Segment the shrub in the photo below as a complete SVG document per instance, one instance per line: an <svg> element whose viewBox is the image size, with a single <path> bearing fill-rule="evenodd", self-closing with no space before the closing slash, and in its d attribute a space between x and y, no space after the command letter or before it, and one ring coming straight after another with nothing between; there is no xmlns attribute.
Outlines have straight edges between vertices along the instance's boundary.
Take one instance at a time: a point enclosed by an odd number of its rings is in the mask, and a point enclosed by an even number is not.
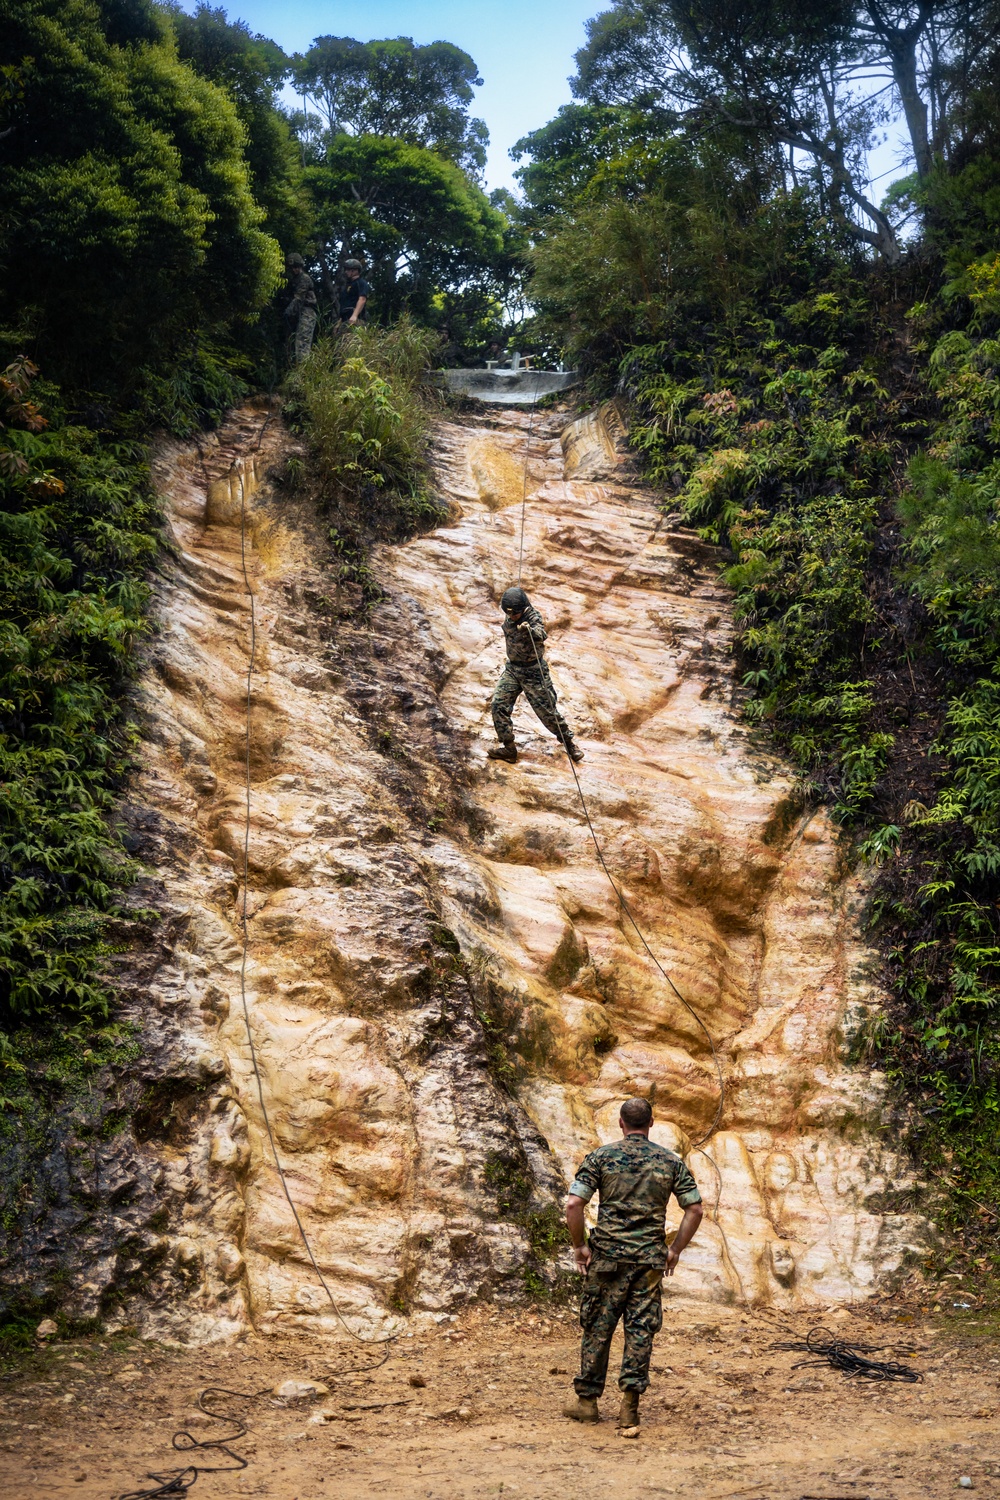
<svg viewBox="0 0 1000 1500"><path fill-rule="evenodd" d="M354 521L375 533L396 534L440 517L440 509L430 495L428 462L430 390L421 383L438 343L438 336L404 317L389 329L363 327L320 341L309 359L292 374L288 386L290 413L308 436L321 489L328 500L357 511Z"/></svg>

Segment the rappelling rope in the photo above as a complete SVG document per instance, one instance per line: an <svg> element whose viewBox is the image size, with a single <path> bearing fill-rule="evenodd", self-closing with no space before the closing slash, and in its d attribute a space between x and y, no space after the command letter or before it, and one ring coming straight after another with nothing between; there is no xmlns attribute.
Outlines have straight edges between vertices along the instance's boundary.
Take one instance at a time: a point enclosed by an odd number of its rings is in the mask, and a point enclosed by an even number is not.
<svg viewBox="0 0 1000 1500"><path fill-rule="evenodd" d="M705 1134L692 1144L692 1149L699 1149L717 1129L726 1102L724 1077L715 1042L704 1020L682 994L651 948L625 897L608 868L601 845L596 833L576 767L561 732L557 729L557 736L564 748L598 861L614 893L623 913L627 917L647 954L682 1005L702 1031L709 1045L718 1080L719 1100L712 1122ZM536 379L535 391L525 443L524 471L519 540L517 582L521 583L523 560L530 442L537 401L538 380ZM539 655L534 636L529 628L527 632L541 679L550 694L554 721L559 725L555 690ZM653 535L659 529L659 521Z"/></svg>
<svg viewBox="0 0 1000 1500"><path fill-rule="evenodd" d="M726 1096L724 1075L715 1042L704 1020L683 995L650 946L623 892L610 872L592 820L577 770L561 731L557 728L557 736L566 752L577 793L599 864L612 889L623 914L629 921L645 951L678 1000L698 1026L708 1042L718 1081L719 1099L713 1118L706 1132L691 1144L690 1150L697 1150L710 1165L716 1177L718 1189L712 1218L722 1238L723 1255L746 1302L746 1296L718 1216L722 1193L722 1175L717 1163L703 1148L718 1127L723 1114ZM533 404L525 444L524 477L518 557L518 586L521 582L524 546L529 448L535 409ZM529 627L528 632L540 678L550 695L554 722L558 725L558 714L555 689L539 655L534 637Z"/></svg>
<svg viewBox="0 0 1000 1500"><path fill-rule="evenodd" d="M698 1149L714 1132L721 1118L725 1100L725 1087L721 1064L715 1043L705 1023L694 1007L687 1001L653 951L636 919L624 894L609 870L603 851L595 830L576 767L561 732L557 731L557 736L567 752L567 758L598 861L614 893L623 913L627 917L647 954L682 1005L703 1032L709 1045L719 1082L719 1100L711 1125L704 1135L692 1143L692 1149ZM548 675L544 669L534 637L529 629L528 634L543 683L551 695L551 703L554 719L557 713L555 688L546 679Z"/></svg>
<svg viewBox="0 0 1000 1500"><path fill-rule="evenodd" d="M246 556L246 496L239 454L231 463L225 477L236 474L240 488L241 571L250 605L251 645L247 675L245 757L245 825L243 845L243 897L241 905L242 948L240 974L241 1001L260 1108L281 1184L310 1262L337 1317L351 1338L362 1344L386 1345L384 1354L376 1363L336 1372L340 1375L363 1373L379 1368L388 1358L393 1335L378 1340L361 1338L346 1322L319 1267L285 1178L268 1114L249 1015L246 987L246 969L249 945L247 911L251 798L251 736L252 682L256 659L256 630L255 597L250 582ZM201 1474L237 1472L247 1468L249 1461L230 1446L248 1433L248 1426L233 1413L214 1410L222 1397L245 1401L259 1400L271 1394L269 1390L242 1392L212 1386L199 1394L198 1407L207 1417L235 1429L218 1438L197 1438L184 1428L172 1434L172 1447L183 1454L204 1453L223 1455L232 1462L219 1465L189 1464L183 1469L147 1474L155 1482L153 1488L145 1487L119 1494L115 1500L166 1500L187 1494ZM258 454L272 415L273 391L266 415L252 449ZM199 443L198 448L207 489L209 478L205 457Z"/></svg>
<svg viewBox="0 0 1000 1500"><path fill-rule="evenodd" d="M240 993L246 1032L260 1108L278 1176L308 1258L337 1318L350 1337L360 1344L387 1346L381 1361L369 1368L378 1368L387 1358L394 1334L380 1339L364 1338L351 1328L340 1309L318 1263L290 1190L281 1162L267 1108L250 1019L246 985L246 971L249 948L247 905L248 900L249 850L251 819L251 733L253 694L253 678L256 662L257 639L256 624L256 597L251 585L246 556L246 500L243 476L235 459L230 471L236 470L240 488L240 547L241 569L250 612L250 651L246 680L245 749L245 820L243 846L243 887L240 918L241 938ZM269 409L255 446L258 452L271 414Z"/></svg>
<svg viewBox="0 0 1000 1500"><path fill-rule="evenodd" d="M530 410L528 430L525 442L525 453L523 469L523 478L520 523L520 534L518 558L517 581L519 587L521 582L525 529L525 518L528 482L528 474L530 451L530 443L538 397L541 371L536 371L536 377Z"/></svg>

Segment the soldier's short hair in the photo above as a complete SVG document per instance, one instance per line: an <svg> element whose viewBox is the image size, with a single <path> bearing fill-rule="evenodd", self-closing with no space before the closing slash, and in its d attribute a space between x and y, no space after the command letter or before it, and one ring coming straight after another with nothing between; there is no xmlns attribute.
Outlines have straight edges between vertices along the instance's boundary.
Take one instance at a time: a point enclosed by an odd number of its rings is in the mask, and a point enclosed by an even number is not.
<svg viewBox="0 0 1000 1500"><path fill-rule="evenodd" d="M628 1127L635 1129L645 1129L652 1124L653 1111L648 1101L642 1098L632 1098L624 1102L620 1111L621 1118Z"/></svg>

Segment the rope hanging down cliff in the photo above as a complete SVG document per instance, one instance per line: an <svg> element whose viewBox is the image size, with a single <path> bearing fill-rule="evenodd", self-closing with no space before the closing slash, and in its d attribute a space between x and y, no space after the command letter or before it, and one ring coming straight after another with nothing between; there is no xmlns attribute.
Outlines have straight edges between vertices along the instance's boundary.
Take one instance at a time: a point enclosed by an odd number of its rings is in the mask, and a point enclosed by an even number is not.
<svg viewBox="0 0 1000 1500"><path fill-rule="evenodd" d="M267 1110L250 1021L246 989L246 969L249 946L247 912L251 794L251 724L253 675L256 663L256 600L250 582L246 556L246 498L244 481L238 456L227 471L227 477L236 474L240 488L240 548L242 576L250 605L250 652L247 672L245 746L245 821L243 847L243 894L241 906L241 948L240 987L243 1013L259 1103L277 1172L309 1261L340 1323L356 1343L385 1345L383 1356L373 1364L337 1372L343 1374L366 1373L379 1367L387 1360L393 1335L380 1340L362 1339L347 1323L320 1269L285 1178ZM155 1485L121 1493L116 1500L167 1500L186 1495L202 1474L237 1472L247 1468L249 1461L230 1446L249 1432L244 1421L230 1410L216 1411L220 1397L228 1401L257 1401L271 1394L267 1390L246 1392L210 1387L199 1394L198 1407L208 1418L233 1429L216 1438L197 1438L184 1428L174 1433L171 1441L175 1451L189 1455L223 1455L231 1462L219 1464L190 1463L182 1469L147 1474ZM252 451L259 452L271 415L271 399Z"/></svg>
<svg viewBox="0 0 1000 1500"><path fill-rule="evenodd" d="M283 1191L311 1266L337 1318L350 1337L360 1344L385 1345L385 1353L374 1369L387 1360L393 1335L380 1339L364 1339L351 1328L340 1309L317 1261L289 1187L280 1159L267 1108L250 1019L246 986L246 970L249 947L247 910L251 813L251 744L253 685L257 646L256 627L256 598L250 582L246 553L246 496L242 472L236 469L240 490L240 551L242 576L250 608L250 650L246 681L245 748L245 807L243 853L243 884L240 921L241 939L240 992L246 1032L259 1103L271 1151ZM259 433L256 447L258 451L270 416L270 411Z"/></svg>
<svg viewBox="0 0 1000 1500"><path fill-rule="evenodd" d="M631 909L625 896L610 872L594 826L576 767L561 732L558 737L567 753L567 761L573 776L577 793L599 864L612 889L623 914L628 920L647 954L680 1003L695 1021L708 1042L718 1080L719 1098L715 1113L708 1129L697 1141L692 1142L692 1149L700 1149L718 1127L725 1106L725 1083L720 1060L713 1037L703 1019L682 994L651 948ZM521 584L523 561L530 439L533 427L535 407L533 402L525 441L523 494L521 509L517 583ZM529 629L528 634L543 683L545 678L535 639ZM721 1200L721 1176L715 1163L706 1153L700 1152L709 1160L719 1179ZM552 689L553 715L556 709L556 694Z"/></svg>
<svg viewBox="0 0 1000 1500"><path fill-rule="evenodd" d="M574 760L560 731L558 736L567 756L567 761L573 776L577 793L599 864L610 885L622 912L633 928L647 954L680 1003L696 1023L708 1042L717 1076L719 1096L715 1112L707 1131L690 1145L710 1164L717 1182L717 1196L712 1212L712 1219L721 1237L723 1257L738 1287L745 1303L749 1304L723 1228L719 1219L722 1191L722 1176L718 1165L703 1148L718 1127L725 1107L725 1082L720 1059L714 1040L704 1020L682 994L651 948L631 909L625 896L610 872L592 820ZM518 554L518 583L520 587L522 577L530 439L533 426L535 406L533 402L525 443L523 483ZM528 631L540 676L545 681L541 661L533 635ZM555 718L556 696L552 687L552 710Z"/></svg>

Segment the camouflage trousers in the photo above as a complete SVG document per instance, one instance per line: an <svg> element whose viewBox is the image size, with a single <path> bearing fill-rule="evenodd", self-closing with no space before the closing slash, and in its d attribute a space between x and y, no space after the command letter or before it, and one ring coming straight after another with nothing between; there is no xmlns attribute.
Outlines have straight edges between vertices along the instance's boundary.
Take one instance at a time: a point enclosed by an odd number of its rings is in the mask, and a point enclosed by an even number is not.
<svg viewBox="0 0 1000 1500"><path fill-rule="evenodd" d="M618 1384L623 1391L645 1392L649 1383L649 1367L654 1336L662 1326L661 1269L630 1263L598 1260L592 1261L581 1300L580 1320L583 1331L581 1353L581 1374L573 1380L577 1394L582 1397L596 1398L602 1395L605 1387L612 1338L620 1319L624 1324L624 1350Z"/></svg>
<svg viewBox="0 0 1000 1500"><path fill-rule="evenodd" d="M518 698L523 691L534 712L544 726L564 744L572 740L572 731L558 710L556 702L556 693L545 660L539 665L522 666L508 661L494 692L491 705L493 721L497 737L504 743L514 742L512 712Z"/></svg>
<svg viewBox="0 0 1000 1500"><path fill-rule="evenodd" d="M294 350L293 359L295 364L301 364L310 354L317 321L317 313L315 308L308 306L302 306L299 310L294 339Z"/></svg>

